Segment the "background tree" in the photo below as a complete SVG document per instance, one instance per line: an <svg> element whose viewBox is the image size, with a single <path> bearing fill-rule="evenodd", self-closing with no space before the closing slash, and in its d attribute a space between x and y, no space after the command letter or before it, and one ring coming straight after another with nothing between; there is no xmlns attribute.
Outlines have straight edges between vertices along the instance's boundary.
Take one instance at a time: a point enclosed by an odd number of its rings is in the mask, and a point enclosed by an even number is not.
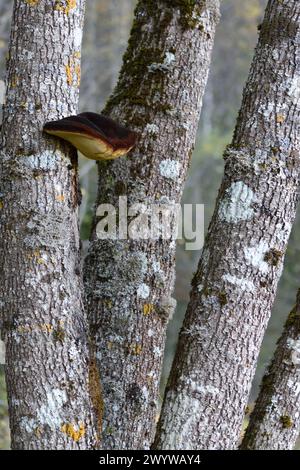
<svg viewBox="0 0 300 470"><path fill-rule="evenodd" d="M299 25L300 5L294 0L277 1L269 0L261 30L260 37L244 93L242 105L232 143L225 152L225 173L197 272L193 280L193 289L167 388L156 443L158 449L229 449L237 446L252 380L260 347L270 314L296 209L299 187L299 42Z"/></svg>
<svg viewBox="0 0 300 470"><path fill-rule="evenodd" d="M78 202L76 157L67 145L44 137L41 132L44 123L77 112L84 1L78 0L75 4L60 2L15 0L10 41L7 82L7 93L1 134L0 207L1 226L0 265L1 330L6 346L6 367L12 447L16 449L83 449L95 445L97 438L97 426L94 418L93 403L97 390L89 379L90 364L87 343L87 323L83 312L78 227Z"/></svg>
<svg viewBox="0 0 300 470"><path fill-rule="evenodd" d="M298 292L296 304L289 315L282 335L279 341L271 364L262 382L260 392L253 412L250 417L250 422L241 445L241 449L274 450L292 450L295 446L299 434L300 426L300 392L299 388L300 380L300 368L299 370L300 359L300 290Z"/></svg>

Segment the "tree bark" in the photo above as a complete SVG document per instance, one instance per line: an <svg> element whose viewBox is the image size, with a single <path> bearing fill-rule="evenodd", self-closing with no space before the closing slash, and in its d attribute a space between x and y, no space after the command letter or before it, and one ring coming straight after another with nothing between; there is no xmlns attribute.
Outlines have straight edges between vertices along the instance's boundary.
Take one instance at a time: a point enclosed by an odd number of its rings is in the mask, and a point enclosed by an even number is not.
<svg viewBox="0 0 300 470"><path fill-rule="evenodd" d="M0 267L1 328L6 347L6 371L12 444L13 449L85 449L94 445L97 437L93 406L96 394L93 381L89 381L89 357L86 333L87 323L83 310L81 294L82 290L78 220L77 162L75 152L59 141L44 137L41 131L45 121L58 119L77 112L81 39L83 23L84 0L75 2L39 0L15 0L9 53L6 102L2 129L0 185L1 190L0 207L1 226ZM92 368L90 376L96 378Z"/></svg>
<svg viewBox="0 0 300 470"><path fill-rule="evenodd" d="M179 203L188 165L195 139L199 115L208 72L216 24L219 16L219 0L184 2L166 0L155 2L140 0L137 6L128 48L125 54L118 84L106 107L105 112L140 133L139 143L129 158L99 166L99 190L97 203L111 203L118 205L118 196L127 196L129 206L134 203L153 204L157 205ZM85 266L85 283L91 326L95 344L104 393L104 414L103 447L107 449L148 449L152 441L159 394L159 384L168 319L174 308L174 301L171 297L174 281L175 240L150 239L144 240L98 240L96 233L96 216L89 252Z"/></svg>
<svg viewBox="0 0 300 470"><path fill-rule="evenodd" d="M289 315L282 335L279 341L271 364L267 372L262 381L260 392L253 411L243 440L240 448L244 450L250 449L265 450L292 450L295 446L300 430L300 388L299 390L300 379L300 289L297 296L296 305Z"/></svg>
<svg viewBox="0 0 300 470"><path fill-rule="evenodd" d="M300 65L299 30L300 4L297 0L270 1L267 7L249 77L244 92L242 105L232 143L225 152L225 173L197 272L193 280L191 296L166 392L155 444L157 449L233 449L238 445L244 413L260 347L266 328L283 265L284 256L297 205L299 186L299 97Z"/></svg>

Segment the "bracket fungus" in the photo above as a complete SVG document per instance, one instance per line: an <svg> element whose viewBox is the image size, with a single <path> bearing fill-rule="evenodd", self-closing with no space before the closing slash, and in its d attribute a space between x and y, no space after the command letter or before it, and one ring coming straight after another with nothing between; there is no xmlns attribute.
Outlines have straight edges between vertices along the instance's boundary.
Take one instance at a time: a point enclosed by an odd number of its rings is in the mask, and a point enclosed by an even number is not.
<svg viewBox="0 0 300 470"><path fill-rule="evenodd" d="M113 120L105 116L90 112L86 112L73 116L67 117L57 121L47 122L44 126L43 130L48 134L62 138L70 143L85 156L90 159L97 160L108 160L116 158L126 154L134 147L137 137L136 133L120 125Z"/></svg>

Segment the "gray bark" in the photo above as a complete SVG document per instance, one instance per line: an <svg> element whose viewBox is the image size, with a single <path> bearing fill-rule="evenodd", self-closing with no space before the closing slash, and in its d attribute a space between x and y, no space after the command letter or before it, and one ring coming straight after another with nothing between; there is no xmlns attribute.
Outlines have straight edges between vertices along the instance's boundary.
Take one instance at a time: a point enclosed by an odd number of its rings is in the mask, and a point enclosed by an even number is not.
<svg viewBox="0 0 300 470"><path fill-rule="evenodd" d="M77 170L76 155L67 145L42 135L41 130L45 121L58 119L77 112L81 39L83 22L84 0L73 2L54 2L47 0L15 0L12 25L7 76L7 101L5 105L1 137L0 206L1 239L0 248L0 295L2 336L6 345L6 373L13 449L84 449L95 445L97 434L93 405L97 393L96 376L89 358L87 342L87 323L83 310L81 295L82 286L79 252Z"/></svg>
<svg viewBox="0 0 300 470"><path fill-rule="evenodd" d="M225 173L197 272L193 280L192 292L167 388L155 445L159 449L231 449L237 447L250 388L262 339L265 332L281 272L286 248L297 205L299 186L299 160L300 142L299 138L300 28L300 4L297 0L270 1L267 7L258 44L244 93L233 141L225 153Z"/></svg>
<svg viewBox="0 0 300 470"><path fill-rule="evenodd" d="M149 204L172 204L180 201L190 156L194 144L200 110L208 73L216 23L219 16L219 0L184 2L166 0L155 2L141 0L138 4L128 48L125 54L118 84L106 107L105 112L138 132L140 136L138 145L128 158L99 166L99 191L97 203L118 203L118 196L127 195L129 205L138 202ZM104 395L103 447L107 449L147 449L152 442L159 395L159 384L168 319L174 308L174 301L171 297L174 281L175 240L122 240L102 241L97 239L95 228L98 219L95 218L91 244L85 266L85 282L90 320L100 369Z"/></svg>
<svg viewBox="0 0 300 470"><path fill-rule="evenodd" d="M300 366L300 290L297 296L296 305L289 315L282 334L279 341L271 364L267 372L262 381L260 392L253 411L243 440L241 445L241 449L274 450L292 450L295 446L300 430Z"/></svg>

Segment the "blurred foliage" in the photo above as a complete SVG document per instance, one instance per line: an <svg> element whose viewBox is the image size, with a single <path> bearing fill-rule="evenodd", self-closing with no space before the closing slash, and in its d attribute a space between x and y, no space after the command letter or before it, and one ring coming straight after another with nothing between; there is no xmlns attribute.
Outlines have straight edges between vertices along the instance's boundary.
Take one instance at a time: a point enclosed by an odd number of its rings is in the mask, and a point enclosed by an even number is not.
<svg viewBox="0 0 300 470"><path fill-rule="evenodd" d="M10 439L9 432L8 415L7 400L5 387L5 383L3 366L0 365L0 449L9 449Z"/></svg>
<svg viewBox="0 0 300 470"><path fill-rule="evenodd" d="M241 100L242 90L246 80L257 37L257 28L260 23L267 0L253 0L249 3L242 0L227 0L222 2L222 19L218 28L210 75L204 102L197 142L184 193L183 203L199 203L205 205L205 227L207 227L213 212L218 189L222 177L223 167L222 153L226 145L230 142ZM126 46L135 0L88 0L83 47L83 68L80 102L80 109L100 112L116 81L123 52ZM281 280L272 316L261 352L251 398L252 403L257 392L259 383L266 365L271 357L285 318L293 305L300 278L300 220L298 219L294 227L287 253L284 273ZM178 307L175 315L169 326L162 386L162 393L177 341L177 336L189 297L190 282L200 256L199 251L184 251L184 244L179 244L177 252L177 278L175 296L178 301ZM81 218L81 233L86 250L97 187L97 168L94 162L80 157L80 178L83 197L80 214ZM0 0L0 79L3 79L10 23L12 0ZM7 407L3 374L0 369L0 448L8 448Z"/></svg>

